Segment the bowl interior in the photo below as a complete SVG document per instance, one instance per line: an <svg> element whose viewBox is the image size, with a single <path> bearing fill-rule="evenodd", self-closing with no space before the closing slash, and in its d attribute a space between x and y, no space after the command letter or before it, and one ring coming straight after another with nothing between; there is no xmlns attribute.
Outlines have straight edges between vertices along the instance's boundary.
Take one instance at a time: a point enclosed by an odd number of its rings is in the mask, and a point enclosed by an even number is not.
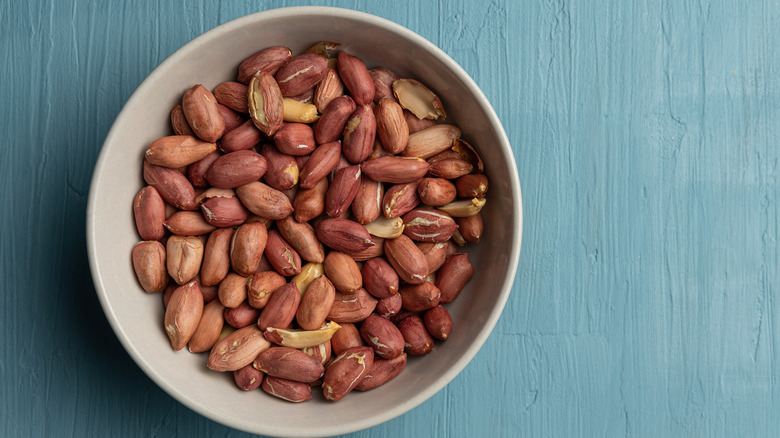
<svg viewBox="0 0 780 438"><path fill-rule="evenodd" d="M136 362L157 384L185 405L212 419L235 428L261 434L281 436L320 436L353 432L387 421L419 405L447 384L472 359L492 329L505 304L514 276L519 253L522 222L519 186L514 160L506 136L492 108L468 75L440 50L406 28L367 14L335 8L308 7L274 10L243 17L207 32L171 55L141 84L120 113L105 142L93 176L88 209L88 246L93 277L102 305L115 332ZM216 373L205 368L206 355L172 350L162 327L163 313L160 294L146 295L138 285L132 269L130 251L138 240L131 209L132 198L144 184L141 173L143 154L150 141L170 133L169 112L187 89L198 82L210 89L222 81L234 80L238 63L247 56L263 48L278 45L290 47L296 55L322 39L342 43L340 48L363 59L369 67L386 66L404 77L420 79L439 94L448 112L448 120L458 125L483 158L491 184L484 213L486 236L479 245L466 248L478 272L457 300L448 306L454 320L453 335L424 358L412 358L400 376L382 387L365 393L355 393L334 404L316 399L296 406L256 392L244 393L234 386L231 373Z"/></svg>

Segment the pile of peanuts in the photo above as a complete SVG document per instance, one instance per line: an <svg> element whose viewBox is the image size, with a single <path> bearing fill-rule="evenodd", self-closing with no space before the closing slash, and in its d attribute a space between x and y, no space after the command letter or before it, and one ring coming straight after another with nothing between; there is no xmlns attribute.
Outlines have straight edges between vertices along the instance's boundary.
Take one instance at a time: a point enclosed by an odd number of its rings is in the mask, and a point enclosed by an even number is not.
<svg viewBox="0 0 780 438"><path fill-rule="evenodd" d="M144 186L134 198L133 211L141 241L131 250L134 270L142 288L149 293L164 292L164 328L174 349L208 354L207 366L214 371L231 372L242 391L260 387L268 394L294 403L312 399L312 387L320 386L325 399L337 401L353 390L372 390L397 376L407 364L407 355L424 355L450 336L453 321L445 305L455 299L475 272L464 247L480 241L483 229L482 215L488 184L481 159L454 124L443 123L447 115L439 97L424 84L381 67L369 70L361 59L337 49L337 43L321 42L295 57L287 47L268 47L240 63L236 82L221 82L211 91L199 84L188 90L169 115L174 135L159 138L148 145L143 163Z"/></svg>

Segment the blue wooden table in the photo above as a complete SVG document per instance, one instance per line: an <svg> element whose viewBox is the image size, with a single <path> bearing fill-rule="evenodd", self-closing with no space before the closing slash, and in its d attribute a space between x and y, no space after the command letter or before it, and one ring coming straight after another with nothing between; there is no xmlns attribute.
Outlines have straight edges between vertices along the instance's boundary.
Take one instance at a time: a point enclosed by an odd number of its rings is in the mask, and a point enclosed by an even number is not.
<svg viewBox="0 0 780 438"><path fill-rule="evenodd" d="M780 131L780 5L774 1L450 1L380 2L357 0L315 2L373 13L413 29L452 56L481 86L504 124L515 154L524 196L524 243L515 284L504 313L490 338L465 371L435 397L405 415L354 437L674 436L775 436L780 428L780 282L778 234L778 167ZM90 278L85 243L85 210L91 174L103 140L123 104L148 73L176 49L204 31L245 14L276 7L312 4L305 1L143 2L62 0L57 2L0 0L0 130L6 142L0 149L0 279L0 436L246 436L195 414L159 389L126 355L102 313Z"/></svg>

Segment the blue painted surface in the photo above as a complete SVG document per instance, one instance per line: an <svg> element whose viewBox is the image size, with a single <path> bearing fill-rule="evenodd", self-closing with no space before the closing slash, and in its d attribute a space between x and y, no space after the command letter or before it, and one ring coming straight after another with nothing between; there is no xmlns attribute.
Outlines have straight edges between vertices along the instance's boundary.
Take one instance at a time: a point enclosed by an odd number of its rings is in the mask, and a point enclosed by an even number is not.
<svg viewBox="0 0 780 438"><path fill-rule="evenodd" d="M464 372L439 394L405 415L354 437L440 436L775 436L780 425L778 305L778 191L776 178L780 124L780 6L775 1L599 1L423 1L395 4L354 0L317 2L373 13L408 27L441 47L466 69L483 89L504 124L516 155L524 197L525 228L521 258L513 293L492 336ZM103 316L90 279L85 244L85 208L92 168L113 119L142 79L167 56L198 34L242 15L275 7L312 4L302 1L172 3L70 0L53 2L1 0L0 5L0 129L6 140L0 151L1 295L0 344L0 436L246 436L194 414L155 386L126 355Z"/></svg>

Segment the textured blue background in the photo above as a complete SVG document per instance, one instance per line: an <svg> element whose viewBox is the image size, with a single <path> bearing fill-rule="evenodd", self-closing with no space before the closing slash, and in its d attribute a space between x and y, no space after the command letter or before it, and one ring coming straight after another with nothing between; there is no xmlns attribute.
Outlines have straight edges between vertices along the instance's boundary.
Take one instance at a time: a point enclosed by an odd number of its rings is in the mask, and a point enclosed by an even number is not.
<svg viewBox="0 0 780 438"><path fill-rule="evenodd" d="M365 11L405 25L441 47L469 72L493 104L513 145L524 195L525 230L517 279L504 313L489 340L464 372L435 397L405 415L354 437L440 436L774 436L780 427L778 288L778 149L780 105L780 7L776 1L496 1L317 2ZM101 312L89 274L85 242L85 209L92 168L115 115L146 75L173 51L204 31L245 14L276 7L313 4L305 1L143 2L62 0L57 2L0 0L0 130L6 142L0 149L0 279L0 436L245 436L193 413L154 385L126 355Z"/></svg>

